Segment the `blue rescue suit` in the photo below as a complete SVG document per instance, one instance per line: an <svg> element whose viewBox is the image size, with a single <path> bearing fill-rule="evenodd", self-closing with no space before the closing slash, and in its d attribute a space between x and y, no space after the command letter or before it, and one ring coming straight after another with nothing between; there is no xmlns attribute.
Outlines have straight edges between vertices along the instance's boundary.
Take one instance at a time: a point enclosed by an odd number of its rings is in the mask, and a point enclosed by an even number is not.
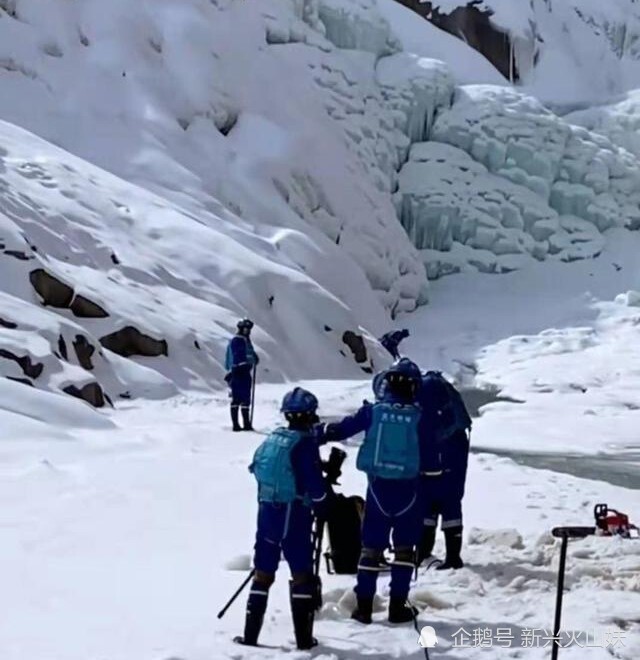
<svg viewBox="0 0 640 660"><path fill-rule="evenodd" d="M423 516L423 525L436 528L439 516L443 517L441 525L443 530L462 526L462 500L464 495L469 449L469 440L465 429L457 428L448 436L442 418L450 401L450 394L442 381L432 378L424 378L418 399L423 412L419 427L421 450L421 500Z"/></svg>
<svg viewBox="0 0 640 660"><path fill-rule="evenodd" d="M327 496L321 469L318 443L314 434L280 428L271 434L257 449L250 469L258 480L258 496L259 502L254 564L257 571L272 574L276 572L282 551L292 573L312 573L312 506L319 506Z"/></svg>
<svg viewBox="0 0 640 660"><path fill-rule="evenodd" d="M251 401L252 379L252 373L254 366L258 364L259 360L249 337L238 334L231 339L227 347L225 361L225 367L228 372L226 378L231 390L231 407L249 408Z"/></svg>
<svg viewBox="0 0 640 660"><path fill-rule="evenodd" d="M413 548L416 543L420 528L420 510L418 504L418 491L419 453L417 428L420 412L416 405L402 405L387 394L383 401L372 404L366 403L354 414L337 423L327 425L326 438L331 441L345 439L364 431L365 440L359 451L357 467L368 474L368 485L362 533L362 553L359 564L356 591L359 597L373 597L376 591L376 583L383 552L389 545L390 536L395 553L395 559L391 567L390 594L392 598L406 599L413 568ZM385 444L384 435L390 433L394 436Z"/></svg>

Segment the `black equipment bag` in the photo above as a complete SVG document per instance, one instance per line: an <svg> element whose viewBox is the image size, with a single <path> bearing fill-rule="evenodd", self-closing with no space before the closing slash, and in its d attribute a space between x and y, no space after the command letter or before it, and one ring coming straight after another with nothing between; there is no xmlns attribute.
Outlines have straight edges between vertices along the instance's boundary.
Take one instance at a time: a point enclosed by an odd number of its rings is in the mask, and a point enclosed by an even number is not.
<svg viewBox="0 0 640 660"><path fill-rule="evenodd" d="M347 497L341 494L335 494L327 522L329 539L329 551L325 553L328 573L345 574L353 575L357 573L359 559L361 551L361 529L365 503L362 497L354 496Z"/></svg>

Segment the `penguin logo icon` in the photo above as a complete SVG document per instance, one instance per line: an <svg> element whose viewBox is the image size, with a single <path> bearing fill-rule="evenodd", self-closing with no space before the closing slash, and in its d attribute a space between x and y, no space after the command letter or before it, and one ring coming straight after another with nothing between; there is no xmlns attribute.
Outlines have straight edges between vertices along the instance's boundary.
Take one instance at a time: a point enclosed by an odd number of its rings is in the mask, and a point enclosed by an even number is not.
<svg viewBox="0 0 640 660"><path fill-rule="evenodd" d="M422 628L418 642L422 648L434 648L438 643L436 633L432 626L426 626Z"/></svg>

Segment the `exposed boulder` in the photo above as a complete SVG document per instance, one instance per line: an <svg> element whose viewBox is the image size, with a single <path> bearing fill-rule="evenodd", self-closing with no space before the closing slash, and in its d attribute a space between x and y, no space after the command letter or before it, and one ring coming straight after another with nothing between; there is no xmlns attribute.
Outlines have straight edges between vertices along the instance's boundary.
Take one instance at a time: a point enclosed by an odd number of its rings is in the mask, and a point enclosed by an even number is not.
<svg viewBox="0 0 640 660"><path fill-rule="evenodd" d="M85 318L105 318L110 315L100 306L81 295L76 295L73 288L47 272L43 269L37 269L28 274L32 285L42 299L44 305L56 308L69 308L76 317Z"/></svg>
<svg viewBox="0 0 640 660"><path fill-rule="evenodd" d="M437 2L414 0L398 0L396 1L412 10L439 28L462 40L480 53L495 66L505 78L514 82L519 81L519 74L509 34L501 30L491 22L492 10L487 8L479 8L480 0L471 0L465 4L463 0L459 6L449 13L441 11Z"/></svg>
<svg viewBox="0 0 640 660"><path fill-rule="evenodd" d="M73 300L70 306L71 311L76 317L83 318L105 318L110 315L100 306L81 295L76 295Z"/></svg>
<svg viewBox="0 0 640 660"><path fill-rule="evenodd" d="M95 347L82 335L78 334L73 341L73 345L80 364L85 370L93 370L94 367L91 361L91 358L95 351Z"/></svg>
<svg viewBox="0 0 640 660"><path fill-rule="evenodd" d="M79 388L75 385L69 385L63 388L63 391L68 394L77 398L83 399L94 407L99 408L104 407L106 400L104 393L100 385L96 381L85 385Z"/></svg>
<svg viewBox="0 0 640 660"><path fill-rule="evenodd" d="M74 293L73 288L54 277L48 273L43 269L37 269L30 272L29 277L31 284L42 299L43 305L58 308L69 308L72 301Z"/></svg>
<svg viewBox="0 0 640 660"><path fill-rule="evenodd" d="M158 340L142 333L132 326L127 326L122 329L101 338L100 342L104 347L113 352L124 357L138 356L155 357L162 355L168 356L168 345L166 339Z"/></svg>
<svg viewBox="0 0 640 660"><path fill-rule="evenodd" d="M366 346L363 339L362 335L358 335L352 331L348 330L343 333L342 340L350 349L353 354L355 361L359 364L365 363L368 359Z"/></svg>
<svg viewBox="0 0 640 660"><path fill-rule="evenodd" d="M39 377L42 373L44 366L42 363L33 362L30 356L24 356L20 357L5 349L0 348L0 357L14 361L18 364L25 375L30 378L35 379Z"/></svg>

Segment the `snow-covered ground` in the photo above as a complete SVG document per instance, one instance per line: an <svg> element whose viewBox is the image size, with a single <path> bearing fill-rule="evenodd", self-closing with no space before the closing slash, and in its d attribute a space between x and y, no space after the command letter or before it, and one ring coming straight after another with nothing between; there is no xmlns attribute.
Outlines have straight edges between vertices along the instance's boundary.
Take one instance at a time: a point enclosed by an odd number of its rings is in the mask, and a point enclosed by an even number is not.
<svg viewBox="0 0 640 660"><path fill-rule="evenodd" d="M101 416L106 428L82 428L83 420L60 420L64 435L55 436L57 426L9 429L0 447L0 545L3 549L0 642L6 660L85 660L90 657L118 660L308 657L308 653L293 651L284 566L274 589L262 639L269 649L241 649L229 641L242 628L244 595L221 622L214 617L249 568L256 503L254 483L246 468L261 435L230 433L225 394L213 396L181 395L164 402L128 402ZM496 403L487 407L474 425L474 445L584 452L606 447L598 433L606 425L612 443L639 445L631 436L638 412L628 404L637 401L638 374L637 309L612 300L638 280L638 236L622 231L601 259L534 269L504 276L456 275L436 283L430 308L404 319L414 331L405 348L425 366L437 366L455 372L462 361L467 379L479 349L477 383L496 384L523 404ZM551 631L559 546L547 534L555 524L591 524L593 504L603 501L639 517L639 492L560 474L518 466L510 460L480 453L472 456L465 504L467 568L453 574L422 572L413 588L413 601L421 608L420 623L433 625L442 642L430 657L474 659L487 652L468 639L463 648L452 648L459 627L480 639L481 630L511 629L512 647L495 650L496 657L547 658L550 649L523 649L534 629ZM570 546L563 629L576 633L578 641L561 655L579 660L616 657L631 660L640 652L640 542L593 538ZM322 645L310 655L317 658L422 657L412 627L391 628L384 623L384 597L379 604L381 625L364 628L350 621L352 578L324 575L325 604L315 629ZM312 381L304 384L319 395L322 415L339 415L354 409L371 392L368 381ZM261 432L278 422L277 406L286 385L259 386L256 418ZM352 447L343 480L343 493L363 492L364 480L355 470ZM603 649L604 636L620 633L624 646ZM601 380L592 395L590 378L596 369ZM587 393L577 392L569 383L588 386ZM553 392L539 392L543 380Z"/></svg>
<svg viewBox="0 0 640 660"><path fill-rule="evenodd" d="M244 595L221 622L214 617L249 567L255 509L254 483L245 467L262 436L229 433L225 400L221 398L180 397L167 403L129 404L115 416L118 430L76 432L72 441L48 439L39 434L2 441L0 543L3 548L0 643L5 660L87 660L140 660L284 657L292 638L284 566L274 590L262 640L276 650L240 649L229 640L242 629ZM422 573L413 589L413 600L423 610L419 621L434 625L443 645L431 657L476 658L483 650L468 648L444 652L457 629L510 628L516 637L526 628L549 629L552 625L557 547L546 533L556 524L590 524L592 504L601 500L624 509L637 509L637 493L601 484L515 466L511 461L483 455L471 459L466 508L467 531L466 568L454 574ZM637 614L640 609L640 555L634 542L595 539L571 545L564 629L584 632L626 629L626 647L615 657L635 659L640 643ZM413 629L375 625L366 629L348 619L353 578L324 575L325 604L316 629L322 645L311 655L324 658L421 657ZM312 382L325 414L350 409L367 388L356 383ZM276 422L275 411L283 386L262 387L256 414L261 429ZM342 485L345 492L361 492L364 480L353 470L353 453ZM604 649L583 650L576 646L562 654L575 659L610 657ZM503 649L504 657L547 658L547 650L528 650L525 657ZM285 657L309 657L305 652L287 652Z"/></svg>

